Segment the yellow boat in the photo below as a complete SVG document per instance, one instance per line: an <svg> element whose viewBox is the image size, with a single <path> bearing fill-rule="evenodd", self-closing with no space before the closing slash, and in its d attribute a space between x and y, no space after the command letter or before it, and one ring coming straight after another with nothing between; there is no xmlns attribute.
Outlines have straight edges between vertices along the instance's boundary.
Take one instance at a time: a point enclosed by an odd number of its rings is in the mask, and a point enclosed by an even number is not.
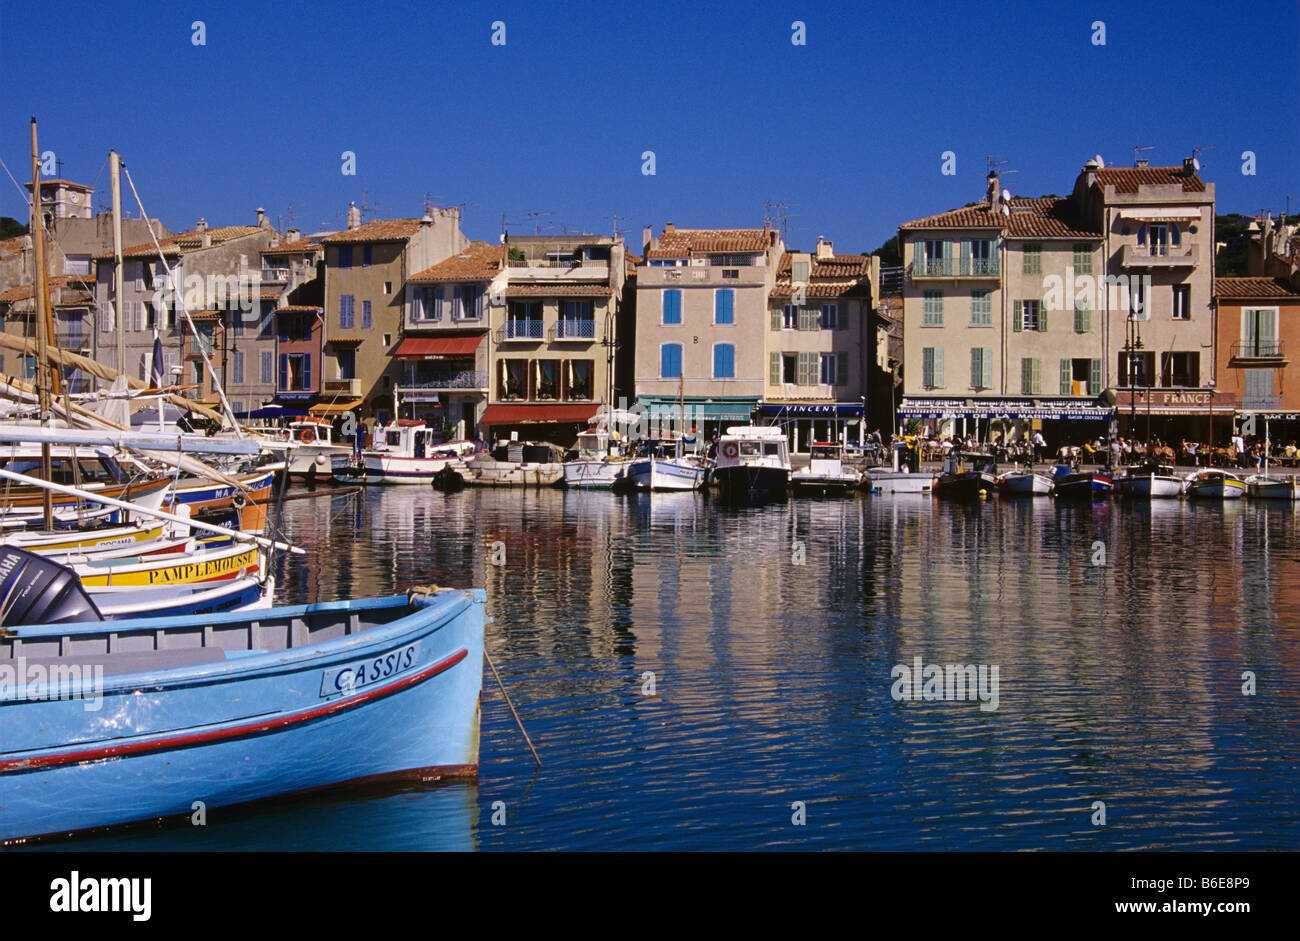
<svg viewBox="0 0 1300 941"><path fill-rule="evenodd" d="M182 555L138 556L71 565L86 588L160 586L224 580L247 574L258 574L263 568L263 554L259 548L241 543L215 549L203 549L193 554Z"/></svg>

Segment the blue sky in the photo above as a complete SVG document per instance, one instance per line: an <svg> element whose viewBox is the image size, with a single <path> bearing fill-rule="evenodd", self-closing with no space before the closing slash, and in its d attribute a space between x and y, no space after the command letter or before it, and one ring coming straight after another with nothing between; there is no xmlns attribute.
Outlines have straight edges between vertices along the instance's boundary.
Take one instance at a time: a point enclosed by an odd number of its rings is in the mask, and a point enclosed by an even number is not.
<svg viewBox="0 0 1300 941"><path fill-rule="evenodd" d="M205 217L211 225L251 223L258 205L283 222L290 204L301 229L339 228L349 201L379 203L381 216L419 216L427 192L436 206L465 203L463 228L471 238L496 239L505 212L516 235L532 232L529 210L540 210L550 230L610 232L614 212L634 245L643 226L761 226L766 201L789 203L789 242L805 249L823 234L843 253L874 250L904 221L981 198L988 154L1007 160L1005 184L1015 194L1067 193L1085 159L1098 152L1112 165L1132 165L1134 144L1152 145L1152 164L1177 164L1197 146L1221 212L1300 208L1300 6L1292 0L1226 6L1220 3L898 3L785 2L636 4L570 2L488 3L28 3L0 0L0 55L6 78L0 104L0 156L20 182L29 178L28 117L39 118L42 150L55 150L66 178L95 183L107 200L107 171L99 171L110 146L122 152L149 211L178 231ZM9 179L0 177L0 215L23 216L24 206ZM942 153L956 153L956 176L941 175ZM356 176L341 174L343 151L356 153ZM655 151L655 176L642 175L642 152ZM795 20L806 23L806 46L791 43ZM492 23L505 22L505 46L491 44ZM205 23L206 46L192 44L193 21ZM1092 22L1105 22L1106 45L1093 45ZM1256 156L1256 175L1243 175L1241 153Z"/></svg>

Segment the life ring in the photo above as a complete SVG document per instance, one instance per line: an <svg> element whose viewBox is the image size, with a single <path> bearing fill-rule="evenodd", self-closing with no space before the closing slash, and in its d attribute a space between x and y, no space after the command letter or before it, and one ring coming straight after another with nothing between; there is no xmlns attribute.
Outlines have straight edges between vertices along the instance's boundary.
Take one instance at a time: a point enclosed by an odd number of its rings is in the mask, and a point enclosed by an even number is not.
<svg viewBox="0 0 1300 941"><path fill-rule="evenodd" d="M721 446L720 450L723 457L730 459L735 459L738 455L738 445L734 442L724 442Z"/></svg>
<svg viewBox="0 0 1300 941"><path fill-rule="evenodd" d="M301 442L305 444L310 444L316 440L316 433L313 428L308 427L303 429L300 438Z"/></svg>

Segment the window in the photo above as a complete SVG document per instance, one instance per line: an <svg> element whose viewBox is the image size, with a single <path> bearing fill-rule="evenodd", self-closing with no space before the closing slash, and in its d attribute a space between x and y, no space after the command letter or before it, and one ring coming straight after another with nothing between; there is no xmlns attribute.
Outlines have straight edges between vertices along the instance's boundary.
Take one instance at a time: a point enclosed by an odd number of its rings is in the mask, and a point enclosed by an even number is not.
<svg viewBox="0 0 1300 941"><path fill-rule="evenodd" d="M922 348L922 383L925 388L938 388L943 386L943 350L939 348Z"/></svg>
<svg viewBox="0 0 1300 941"><path fill-rule="evenodd" d="M734 299L735 293L734 289L719 289L714 292L714 320L715 324L734 324Z"/></svg>
<svg viewBox="0 0 1300 941"><path fill-rule="evenodd" d="M508 339L543 339L543 324L541 303L536 301L525 302L521 301L509 301L504 337Z"/></svg>
<svg viewBox="0 0 1300 941"><path fill-rule="evenodd" d="M1146 277L1131 277L1129 292L1129 315L1132 320L1149 320L1149 313L1146 302Z"/></svg>
<svg viewBox="0 0 1300 941"><path fill-rule="evenodd" d="M1089 333L1091 329L1091 311L1087 300L1076 300L1074 307L1074 330L1076 333L1083 334Z"/></svg>
<svg viewBox="0 0 1300 941"><path fill-rule="evenodd" d="M990 389L992 385L992 348L971 348L971 388L976 391Z"/></svg>
<svg viewBox="0 0 1300 941"><path fill-rule="evenodd" d="M1245 308L1242 312L1242 322L1240 355L1247 357L1274 356L1281 354L1281 347L1277 339L1277 330L1278 308Z"/></svg>
<svg viewBox="0 0 1300 941"><path fill-rule="evenodd" d="M1119 356L1117 373L1119 386L1124 387L1146 387L1151 385L1151 379L1154 373L1155 359L1155 352L1140 352L1128 353L1120 352Z"/></svg>
<svg viewBox="0 0 1300 941"><path fill-rule="evenodd" d="M991 240L972 240L969 244L970 262L969 273L975 275L988 275L997 273L997 268L991 261Z"/></svg>
<svg viewBox="0 0 1300 941"><path fill-rule="evenodd" d="M280 366L279 387L280 391L311 391L311 359L310 354L304 353L280 354Z"/></svg>
<svg viewBox="0 0 1300 941"><path fill-rule="evenodd" d="M680 325L682 321L682 291L678 289L665 289L662 296L662 324L669 325Z"/></svg>
<svg viewBox="0 0 1300 941"><path fill-rule="evenodd" d="M709 264L712 266L729 267L736 266L752 266L756 264L755 257L751 255L741 254L715 254L709 256Z"/></svg>
<svg viewBox="0 0 1300 941"><path fill-rule="evenodd" d="M798 305L783 305L783 320L782 324L784 329L797 329L798 325L799 309Z"/></svg>
<svg viewBox="0 0 1300 941"><path fill-rule="evenodd" d="M429 287L422 287L416 292L414 316L415 320L435 320L435 288Z"/></svg>
<svg viewBox="0 0 1300 941"><path fill-rule="evenodd" d="M274 381L273 374L273 352L266 351L260 354L260 382L269 384Z"/></svg>
<svg viewBox="0 0 1300 941"><path fill-rule="evenodd" d="M1169 244L1170 236L1169 227L1163 223L1152 223L1147 226L1148 251L1151 256L1166 256L1169 252ZM1141 234L1138 241L1141 242Z"/></svg>
<svg viewBox="0 0 1300 941"><path fill-rule="evenodd" d="M1199 386L1199 352L1170 352L1162 354L1161 375L1161 385L1168 387L1192 387Z"/></svg>
<svg viewBox="0 0 1300 941"><path fill-rule="evenodd" d="M991 293L988 289L979 289L971 291L971 326L992 326Z"/></svg>
<svg viewBox="0 0 1300 941"><path fill-rule="evenodd" d="M355 366L355 349L339 350L336 355L337 362L338 378L344 380L349 380L356 377Z"/></svg>
<svg viewBox="0 0 1300 941"><path fill-rule="evenodd" d="M734 345L727 343L714 344L713 351L713 378L735 378L734 351Z"/></svg>
<svg viewBox="0 0 1300 941"><path fill-rule="evenodd" d="M1025 300L1013 302L1013 331L1030 331L1045 332L1047 328L1047 320L1046 313L1038 300Z"/></svg>
<svg viewBox="0 0 1300 941"><path fill-rule="evenodd" d="M362 251L363 258L362 263L363 267L369 267L372 263L372 245L364 245Z"/></svg>
<svg viewBox="0 0 1300 941"><path fill-rule="evenodd" d="M594 306L592 301L564 301L561 305L561 318L556 327L556 339L594 339L595 335Z"/></svg>
<svg viewBox="0 0 1300 941"><path fill-rule="evenodd" d="M1022 249L1023 269L1023 274L1041 274L1042 268L1042 248L1040 244L1034 244L1025 244Z"/></svg>
<svg viewBox="0 0 1300 941"><path fill-rule="evenodd" d="M822 304L820 310L820 327L824 330L830 330L837 329L839 324L839 304Z"/></svg>
<svg viewBox="0 0 1300 941"><path fill-rule="evenodd" d="M682 346L678 343L667 343L661 345L661 363L660 378L682 378Z"/></svg>
<svg viewBox="0 0 1300 941"><path fill-rule="evenodd" d="M231 380L233 384L242 384L244 381L244 354L240 351L233 351L231 354Z"/></svg>
<svg viewBox="0 0 1300 941"><path fill-rule="evenodd" d="M481 285L463 285L462 290L462 309L461 318L467 320L479 320L482 316L484 289Z"/></svg>
<svg viewBox="0 0 1300 941"><path fill-rule="evenodd" d="M1174 285L1173 290L1172 319L1179 320L1190 320L1191 314L1191 308L1190 285Z"/></svg>
<svg viewBox="0 0 1300 941"><path fill-rule="evenodd" d="M924 301L922 326L943 326L943 291L926 290L924 294Z"/></svg>
<svg viewBox="0 0 1300 941"><path fill-rule="evenodd" d="M593 365L592 361L584 360L569 360L568 365L570 372L570 380L568 398L573 399L592 399L592 385Z"/></svg>
<svg viewBox="0 0 1300 941"><path fill-rule="evenodd" d="M341 246L338 251L338 268L351 268L353 264L352 246Z"/></svg>
<svg viewBox="0 0 1300 941"><path fill-rule="evenodd" d="M820 383L824 385L839 385L843 383L844 379L840 368L841 356L847 357L847 354L824 353L820 355Z"/></svg>
<svg viewBox="0 0 1300 941"><path fill-rule="evenodd" d="M1087 243L1075 243L1073 246L1073 269L1076 274L1092 274L1092 247Z"/></svg>
<svg viewBox="0 0 1300 941"><path fill-rule="evenodd" d="M1101 391L1101 360L1082 358L1067 359L1063 358L1060 362L1060 394L1076 396L1098 395Z"/></svg>
<svg viewBox="0 0 1300 941"><path fill-rule="evenodd" d="M388 333L383 333L383 345L386 347L391 346L392 340L392 335Z"/></svg>
<svg viewBox="0 0 1300 941"><path fill-rule="evenodd" d="M810 273L810 261L801 259L792 262L792 281L797 283L800 282L808 282Z"/></svg>
<svg viewBox="0 0 1300 941"><path fill-rule="evenodd" d="M355 299L353 295L340 295L339 322L339 329L354 329L354 321Z"/></svg>
<svg viewBox="0 0 1300 941"><path fill-rule="evenodd" d="M1021 358L1022 369L1021 389L1022 395L1036 395L1041 394L1041 364L1037 358Z"/></svg>
<svg viewBox="0 0 1300 941"><path fill-rule="evenodd" d="M392 281L384 281L384 295L392 295Z"/></svg>
<svg viewBox="0 0 1300 941"><path fill-rule="evenodd" d="M772 354L780 358L781 364L779 381L783 384L795 384L797 381L798 358L796 354Z"/></svg>
<svg viewBox="0 0 1300 941"><path fill-rule="evenodd" d="M944 242L940 240L925 240L925 260L924 273L936 275L945 273L944 269Z"/></svg>
<svg viewBox="0 0 1300 941"><path fill-rule="evenodd" d="M723 269L722 276L725 279L739 279L739 269Z"/></svg>
<svg viewBox="0 0 1300 941"><path fill-rule="evenodd" d="M362 318L361 327L364 329L370 329L372 325L371 314L371 301L364 299L362 307Z"/></svg>

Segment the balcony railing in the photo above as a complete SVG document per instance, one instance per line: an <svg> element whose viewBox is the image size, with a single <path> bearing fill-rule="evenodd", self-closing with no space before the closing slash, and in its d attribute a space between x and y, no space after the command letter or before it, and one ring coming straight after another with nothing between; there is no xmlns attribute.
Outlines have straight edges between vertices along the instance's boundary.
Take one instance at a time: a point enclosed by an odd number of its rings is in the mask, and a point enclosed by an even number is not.
<svg viewBox="0 0 1300 941"><path fill-rule="evenodd" d="M483 389L489 386L488 371L466 370L462 371L425 374L404 375L398 382L399 390L422 389L426 390L449 389Z"/></svg>
<svg viewBox="0 0 1300 941"><path fill-rule="evenodd" d="M361 396L361 380L356 378L346 379L328 379L322 381L322 394L331 395L345 395L353 397Z"/></svg>
<svg viewBox="0 0 1300 941"><path fill-rule="evenodd" d="M1270 410L1280 408L1282 401L1281 396L1275 395L1244 395L1241 401L1240 410Z"/></svg>
<svg viewBox="0 0 1300 941"><path fill-rule="evenodd" d="M538 319L528 320L507 320L499 333L498 340L539 340L544 338L543 320Z"/></svg>
<svg viewBox="0 0 1300 941"><path fill-rule="evenodd" d="M1285 355L1282 340L1265 341L1257 340L1248 340L1235 342L1231 348L1231 359L1236 360L1259 359L1284 359Z"/></svg>
<svg viewBox="0 0 1300 941"><path fill-rule="evenodd" d="M260 278L262 282L288 282L290 275L290 268L262 268L260 271Z"/></svg>
<svg viewBox="0 0 1300 941"><path fill-rule="evenodd" d="M913 278L935 277L940 278L972 277L977 278L991 278L999 276L1000 268L998 257L988 258L944 258L915 260L910 269Z"/></svg>
<svg viewBox="0 0 1300 941"><path fill-rule="evenodd" d="M553 340L587 340L594 339L596 335L595 319L574 319L566 320L562 319L555 323L553 329Z"/></svg>
<svg viewBox="0 0 1300 941"><path fill-rule="evenodd" d="M1199 260L1199 246L1195 244L1185 247L1160 244L1152 245L1142 245L1128 244L1123 247L1121 254L1121 265L1125 267L1146 268L1164 268L1193 267L1197 265Z"/></svg>

